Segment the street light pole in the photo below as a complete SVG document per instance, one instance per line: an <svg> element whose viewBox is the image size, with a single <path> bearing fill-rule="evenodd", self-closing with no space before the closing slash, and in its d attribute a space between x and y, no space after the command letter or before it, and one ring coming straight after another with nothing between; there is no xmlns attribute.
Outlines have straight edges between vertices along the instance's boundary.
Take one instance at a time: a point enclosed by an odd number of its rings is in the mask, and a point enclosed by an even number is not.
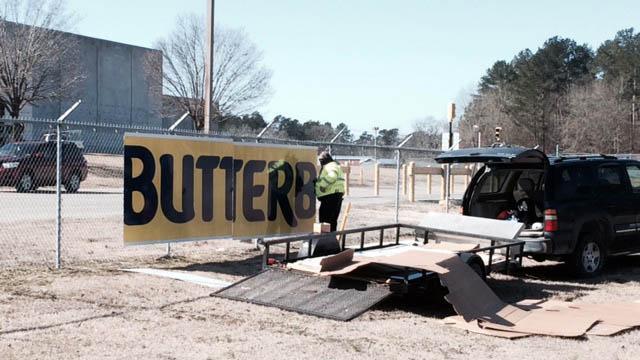
<svg viewBox="0 0 640 360"><path fill-rule="evenodd" d="M207 0L207 38L205 58L205 71L204 122L204 131L206 135L210 132L212 114L213 98L213 81L214 49L214 22L215 0ZM217 130L217 124L213 123L213 130Z"/></svg>
<svg viewBox="0 0 640 360"><path fill-rule="evenodd" d="M374 159L377 163L377 139L379 127L375 127L373 128L374 132Z"/></svg>

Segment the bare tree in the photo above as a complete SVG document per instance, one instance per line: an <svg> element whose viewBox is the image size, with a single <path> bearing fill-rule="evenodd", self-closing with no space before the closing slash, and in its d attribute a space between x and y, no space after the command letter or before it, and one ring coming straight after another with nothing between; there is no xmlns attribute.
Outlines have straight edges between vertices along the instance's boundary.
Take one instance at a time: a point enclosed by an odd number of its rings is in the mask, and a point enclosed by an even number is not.
<svg viewBox="0 0 640 360"><path fill-rule="evenodd" d="M247 112L253 110L269 96L271 71L262 64L263 55L241 30L216 27L214 42L214 53L213 104L216 121L223 121L225 115ZM163 52L162 63L155 61L148 64L154 72L163 69L163 86L165 94L169 95L174 106L188 112L195 123L197 129L202 129L204 125L205 39L205 24L204 19L193 14L179 17L174 31L165 39L159 40L156 47Z"/></svg>
<svg viewBox="0 0 640 360"><path fill-rule="evenodd" d="M74 63L72 54L78 50L72 39L60 31L69 29L75 18L66 10L64 0L0 0L0 115L8 114L11 118L18 118L22 110L27 104L31 105L63 97L73 85L82 78L81 72L69 70ZM24 127L22 124L15 124L13 134L14 138L21 138Z"/></svg>
<svg viewBox="0 0 640 360"><path fill-rule="evenodd" d="M442 141L442 133L444 128L449 126L446 120L438 120L430 116L423 119L417 120L414 122L412 127L414 136L412 142L413 146L429 149L440 149Z"/></svg>
<svg viewBox="0 0 640 360"><path fill-rule="evenodd" d="M533 147L537 145L534 134L526 127L521 126L515 121L511 115L506 112L504 107L505 101L503 92L496 90L491 90L475 96L465 110L464 114L459 123L459 130L461 138L461 146L470 147L477 145L477 134L476 129L481 132L482 144L486 145L490 145L495 142L495 127L502 127L501 140L509 144Z"/></svg>
<svg viewBox="0 0 640 360"><path fill-rule="evenodd" d="M565 119L562 129L562 141L561 146L563 151L576 152L611 153L625 152L631 150L630 141L631 124L628 120L627 101L618 96L618 91L614 85L598 80L586 85L575 87L567 94L568 110L568 115Z"/></svg>

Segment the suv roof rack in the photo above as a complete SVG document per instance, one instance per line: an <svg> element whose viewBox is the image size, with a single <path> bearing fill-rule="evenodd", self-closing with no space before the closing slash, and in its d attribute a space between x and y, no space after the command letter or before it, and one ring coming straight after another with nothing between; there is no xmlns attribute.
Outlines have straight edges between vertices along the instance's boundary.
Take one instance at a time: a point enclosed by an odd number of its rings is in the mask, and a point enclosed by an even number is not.
<svg viewBox="0 0 640 360"><path fill-rule="evenodd" d="M555 160L556 162L560 162L566 160L573 160L577 159L577 160L600 159L612 160L616 160L619 159L615 156L604 154L571 154L567 155L562 155L556 158Z"/></svg>

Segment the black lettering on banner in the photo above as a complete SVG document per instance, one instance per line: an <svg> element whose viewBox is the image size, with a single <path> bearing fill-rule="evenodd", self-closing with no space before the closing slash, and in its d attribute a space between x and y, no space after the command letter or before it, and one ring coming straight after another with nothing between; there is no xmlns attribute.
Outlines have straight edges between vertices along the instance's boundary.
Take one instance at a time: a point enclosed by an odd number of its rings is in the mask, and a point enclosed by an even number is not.
<svg viewBox="0 0 640 360"><path fill-rule="evenodd" d="M154 217L157 211L158 202L157 195L157 190L152 182L155 175L155 162L152 153L146 148L142 146L125 146L124 151L124 223L127 225L144 225L150 222ZM137 213L133 208L133 193L135 192L142 194L144 201L143 209ZM140 160L143 165L142 172L135 179L132 175L133 158Z"/></svg>
<svg viewBox="0 0 640 360"><path fill-rule="evenodd" d="M225 170L225 219L228 221L235 221L236 215L236 198L235 193L236 177L236 173L242 170L243 160L235 159L231 157L222 157L219 168Z"/></svg>
<svg viewBox="0 0 640 360"><path fill-rule="evenodd" d="M180 224L188 222L195 218L194 201L194 161L193 156L189 155L184 156L182 162L182 211L177 211L173 203L174 177L174 168L173 164L174 160L172 155L164 155L160 157L161 171L161 204L162 210L166 218L171 222Z"/></svg>
<svg viewBox="0 0 640 360"><path fill-rule="evenodd" d="M214 176L213 178L214 169L217 168L220 162L220 157L216 156L200 156L196 163L196 167L202 170L202 220L206 222L212 221L214 216Z"/></svg>
<svg viewBox="0 0 640 360"><path fill-rule="evenodd" d="M242 198L243 214L247 221L252 222L259 222L265 220L265 216L264 211L254 208L253 203L254 198L259 197L264 193L265 187L264 185L254 185L254 174L264 171L266 165L266 161L260 160L249 160L244 167L243 178L243 194Z"/></svg>
<svg viewBox="0 0 640 360"><path fill-rule="evenodd" d="M296 164L295 205L295 212L297 217L301 219L307 219L315 217L316 205L316 200L313 180L316 179L317 174L315 165L309 162L300 162ZM304 208L305 197L308 197L309 201L308 207ZM305 183L305 178L308 174L308 179Z"/></svg>
<svg viewBox="0 0 640 360"><path fill-rule="evenodd" d="M269 163L269 181L268 204L268 220L273 222L277 217L277 209L279 205L285 220L288 225L292 227L297 227L297 221L295 217L288 198L288 195L294 183L294 178L293 169L290 164L284 161L273 161ZM280 173L284 173L284 181L281 187L278 186Z"/></svg>

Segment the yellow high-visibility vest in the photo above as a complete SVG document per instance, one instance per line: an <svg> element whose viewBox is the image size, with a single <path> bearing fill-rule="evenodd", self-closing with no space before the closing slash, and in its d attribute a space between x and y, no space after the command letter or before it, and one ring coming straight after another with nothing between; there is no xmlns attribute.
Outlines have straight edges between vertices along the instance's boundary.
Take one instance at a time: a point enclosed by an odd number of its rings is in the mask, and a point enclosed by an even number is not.
<svg viewBox="0 0 640 360"><path fill-rule="evenodd" d="M318 198L336 193L345 193L345 177L340 165L334 161L323 166L315 184L315 191Z"/></svg>

